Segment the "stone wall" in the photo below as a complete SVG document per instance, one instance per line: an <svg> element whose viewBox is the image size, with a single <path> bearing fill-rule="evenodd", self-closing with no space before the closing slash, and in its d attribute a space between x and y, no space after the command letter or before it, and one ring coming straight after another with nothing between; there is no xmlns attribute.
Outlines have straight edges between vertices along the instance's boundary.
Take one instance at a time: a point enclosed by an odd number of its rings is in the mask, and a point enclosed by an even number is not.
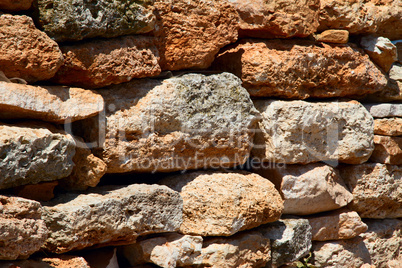
<svg viewBox="0 0 402 268"><path fill-rule="evenodd" d="M402 267L402 39L402 0L307 0L301 1L279 0L115 0L111 1L59 0L0 0L0 267L313 267Z"/></svg>

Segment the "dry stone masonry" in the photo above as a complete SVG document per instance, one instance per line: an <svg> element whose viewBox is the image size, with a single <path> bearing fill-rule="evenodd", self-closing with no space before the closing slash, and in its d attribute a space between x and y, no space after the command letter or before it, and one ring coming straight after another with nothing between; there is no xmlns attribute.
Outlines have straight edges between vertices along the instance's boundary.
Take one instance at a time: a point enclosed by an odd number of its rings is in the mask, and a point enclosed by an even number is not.
<svg viewBox="0 0 402 268"><path fill-rule="evenodd" d="M308 267L402 268L402 0L396 0L117 0L0 0L0 268L139 268L154 267L275 268Z"/></svg>

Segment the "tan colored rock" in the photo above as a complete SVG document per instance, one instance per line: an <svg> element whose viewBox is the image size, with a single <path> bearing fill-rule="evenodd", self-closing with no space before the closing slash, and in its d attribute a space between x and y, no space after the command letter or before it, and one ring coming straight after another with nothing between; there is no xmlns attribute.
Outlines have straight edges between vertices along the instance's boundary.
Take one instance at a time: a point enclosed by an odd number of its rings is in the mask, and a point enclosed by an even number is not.
<svg viewBox="0 0 402 268"><path fill-rule="evenodd" d="M37 201L48 201L54 198L54 192L53 194L54 188L60 183L57 181L53 181L49 182L44 182L42 183L25 185L17 187L14 190L14 194L20 197Z"/></svg>
<svg viewBox="0 0 402 268"><path fill-rule="evenodd" d="M393 80L402 82L402 65L394 63L391 68L389 72L389 78ZM402 51L401 52L402 54Z"/></svg>
<svg viewBox="0 0 402 268"><path fill-rule="evenodd" d="M387 164L398 165L402 165L402 137L394 137L375 135L374 140L375 147L370 159L371 162Z"/></svg>
<svg viewBox="0 0 402 268"><path fill-rule="evenodd" d="M48 234L48 231L44 222L41 218L42 214L42 208L39 202L17 197L9 197L0 195L0 260L5 260L26 259L32 254L40 250L46 239Z"/></svg>
<svg viewBox="0 0 402 268"><path fill-rule="evenodd" d="M402 15L402 1L386 0L365 0L361 1L347 0L320 0L320 22L319 31L330 29L343 29L347 30L352 34L358 34L375 33L393 40L402 39L402 22L400 19Z"/></svg>
<svg viewBox="0 0 402 268"><path fill-rule="evenodd" d="M213 75L189 74L164 80L158 79L149 79L137 80L104 89L98 91L105 100L105 117L95 118L82 121L80 127L89 142L98 142L101 148L94 149L94 154L106 162L108 168L107 173L119 173L135 171L144 172L160 171L164 172L211 167L216 168L223 167L227 168L243 164L249 156L258 114L246 90L241 87L241 81L234 75L227 73Z"/></svg>
<svg viewBox="0 0 402 268"><path fill-rule="evenodd" d="M318 164L300 165L286 165L285 167L274 169L266 169L262 167L252 170L273 182L280 193L284 200L284 214L305 215L314 214L319 212L330 211L345 206L351 201L353 197L335 169L328 165Z"/></svg>
<svg viewBox="0 0 402 268"><path fill-rule="evenodd" d="M312 241L324 241L333 240L348 239L353 238L366 231L368 227L361 219L355 211L351 211L346 209L341 209L328 213L316 216L312 216L308 218L310 224L312 228Z"/></svg>
<svg viewBox="0 0 402 268"><path fill-rule="evenodd" d="M339 168L342 177L353 194L353 200L348 207L352 210L357 211L362 218L393 218L402 217L402 167L398 166L370 163L360 164L362 165L350 166L343 166Z"/></svg>
<svg viewBox="0 0 402 268"><path fill-rule="evenodd" d="M74 139L63 131L57 129L51 125L38 122L26 122L12 125L6 124L0 124L0 189L4 189L27 184L35 184L40 182L57 180L65 177L69 175L73 168L73 163L72 159L75 153L75 143Z"/></svg>
<svg viewBox="0 0 402 268"><path fill-rule="evenodd" d="M184 234L208 236L229 236L243 230L251 229L265 223L272 222L278 220L283 210L283 202L279 194L271 182L256 174L243 172L200 172L202 171L174 176L163 180L160 183L164 184L179 192L183 199L183 223L180 228L180 232Z"/></svg>
<svg viewBox="0 0 402 268"><path fill-rule="evenodd" d="M0 82L0 119L13 119L24 118L37 119L57 123L70 122L83 119L97 115L103 110L103 100L101 96L94 91L86 90L79 88L72 88L60 86L33 86L14 83Z"/></svg>
<svg viewBox="0 0 402 268"><path fill-rule="evenodd" d="M389 79L388 82L387 87L383 90L376 93L367 95L365 98L365 102L375 102L379 103L382 102L384 103L396 101L398 102L402 101L402 81L396 81L392 79Z"/></svg>
<svg viewBox="0 0 402 268"><path fill-rule="evenodd" d="M302 40L273 40L243 39L236 44L227 47L219 54L212 66L213 70L225 71L233 73L242 79L244 87L249 91L250 95L258 97L276 97L298 99L305 99L311 97L323 98L332 97L356 97L380 91L386 88L387 77L372 63L367 55L353 45L337 45L322 43L318 44L312 41Z"/></svg>
<svg viewBox="0 0 402 268"><path fill-rule="evenodd" d="M163 70L196 69L203 69L209 67L218 51L226 45L236 41L238 36L238 15L232 6L226 1L183 0L156 0L154 6L156 9L157 23L155 34L159 39L158 43L160 58L161 56L160 64Z"/></svg>
<svg viewBox="0 0 402 268"><path fill-rule="evenodd" d="M66 255L60 255L56 257L50 257L42 258L41 261L47 263L53 267L64 268L69 268L73 267L80 268L90 268L90 267L86 260L82 257Z"/></svg>
<svg viewBox="0 0 402 268"><path fill-rule="evenodd" d="M126 187L107 186L94 189L86 194L68 193L62 195L45 204L43 218L50 232L43 249L55 253L63 253L73 250L77 250L96 245L107 246L105 245L128 244L133 243L139 235L177 231L182 223L182 200L179 194L164 186L139 184L134 184Z"/></svg>
<svg viewBox="0 0 402 268"><path fill-rule="evenodd" d="M15 11L27 10L28 9L31 7L33 0L0 0L0 10Z"/></svg>
<svg viewBox="0 0 402 268"><path fill-rule="evenodd" d="M54 76L56 72L63 62L63 56L57 44L44 33L35 28L35 26L31 18L26 16L16 16L5 14L0 14L0 35L2 40L0 44L0 51L3 51L0 55L0 71L3 71L6 76L10 78L15 77L21 78L29 82L35 82L41 80L46 80Z"/></svg>
<svg viewBox="0 0 402 268"><path fill-rule="evenodd" d="M259 123L259 129L256 133L252 154L254 158L272 163L301 164L323 161L335 165L339 162L351 164L359 164L368 160L374 148L373 139L373 118L361 104L355 101L343 102L318 102L294 101L260 100L255 100L254 104L261 113L261 119Z"/></svg>
<svg viewBox="0 0 402 268"><path fill-rule="evenodd" d="M369 35L370 36L365 36L361 39L360 43L364 50L376 64L382 68L386 72L388 72L395 61L397 61L397 51L396 46L392 44L388 38L380 37Z"/></svg>
<svg viewBox="0 0 402 268"><path fill-rule="evenodd" d="M402 118L393 117L393 118L374 119L374 134L388 136L402 136Z"/></svg>
<svg viewBox="0 0 402 268"><path fill-rule="evenodd" d="M315 40L319 42L334 43L340 44L344 44L348 43L349 37L349 32L346 30L327 30L315 36Z"/></svg>
<svg viewBox="0 0 402 268"><path fill-rule="evenodd" d="M76 86L87 88L97 88L120 83L127 82L134 78L140 78L160 75L161 70L158 63L159 57L154 41L154 37L136 36L124 36L119 38L89 41L84 43L64 46L61 47L65 61L52 80L60 84Z"/></svg>
<svg viewBox="0 0 402 268"><path fill-rule="evenodd" d="M387 268L398 268L402 266L402 256L401 256L398 258L393 260L389 260L387 263Z"/></svg>
<svg viewBox="0 0 402 268"><path fill-rule="evenodd" d="M257 0L252 1L244 0L228 0L235 8L240 18L240 36L246 37L269 38L305 37L315 32L318 26L319 0L298 1L280 0L269 1Z"/></svg>

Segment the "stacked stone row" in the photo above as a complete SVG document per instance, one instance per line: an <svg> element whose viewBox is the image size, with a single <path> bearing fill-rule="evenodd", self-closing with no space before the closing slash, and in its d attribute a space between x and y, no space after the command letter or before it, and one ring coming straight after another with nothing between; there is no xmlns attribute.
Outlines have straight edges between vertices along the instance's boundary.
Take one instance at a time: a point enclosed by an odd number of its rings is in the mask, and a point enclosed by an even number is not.
<svg viewBox="0 0 402 268"><path fill-rule="evenodd" d="M96 260L114 267L133 267L151 263L163 267L272 267L313 264L317 267L400 267L402 262L402 66L397 53L402 41L402 5L401 1L340 1L328 0L286 1L206 0L84 1L0 1L0 189L0 264L11 267L45 263L54 267L95 267ZM115 185L121 179L125 185Z"/></svg>

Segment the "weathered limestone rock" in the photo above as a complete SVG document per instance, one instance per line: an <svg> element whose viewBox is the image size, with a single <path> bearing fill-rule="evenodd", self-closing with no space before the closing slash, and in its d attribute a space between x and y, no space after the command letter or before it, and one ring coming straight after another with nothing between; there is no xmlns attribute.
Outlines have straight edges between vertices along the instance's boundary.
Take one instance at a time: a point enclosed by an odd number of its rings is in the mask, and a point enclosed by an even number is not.
<svg viewBox="0 0 402 268"><path fill-rule="evenodd" d="M361 104L355 101L343 102L317 102L313 103L302 101L255 100L254 104L261 113L262 118L259 124L259 130L256 134L254 147L251 154L262 161L268 161L276 163L297 164L304 164L321 161L325 161L335 164L339 162L351 164L359 164L368 160L374 148L373 139L373 118Z"/></svg>
<svg viewBox="0 0 402 268"><path fill-rule="evenodd" d="M366 94L380 91L385 88L387 81L386 77L370 60L368 56L363 54L361 50L350 45L335 45L322 43L318 44L312 41L302 40L262 40L244 39L236 44L228 47L219 54L212 67L214 70L227 71L235 74L242 79L243 85L252 96L265 97L274 96L284 98L303 99L311 97L325 98L329 97L362 96Z"/></svg>
<svg viewBox="0 0 402 268"><path fill-rule="evenodd" d="M36 258L27 260L23 260L6 262L1 263L1 268L56 268L54 267L61 268L72 268L70 267L79 268L91 268L84 258L76 256L68 255L60 255L56 257Z"/></svg>
<svg viewBox="0 0 402 268"><path fill-rule="evenodd" d="M264 237L271 239L272 263L276 267L298 260L301 257L306 255L310 250L312 245L311 241L312 237L311 227L306 219L290 219L283 219L260 227L256 230L264 235Z"/></svg>
<svg viewBox="0 0 402 268"><path fill-rule="evenodd" d="M0 0L0 10L15 11L27 10L28 9L31 7L33 0Z"/></svg>
<svg viewBox="0 0 402 268"><path fill-rule="evenodd" d="M402 81L402 65L398 64L393 64L389 72L389 76L391 80L392 79L396 81ZM402 54L402 51L401 52Z"/></svg>
<svg viewBox="0 0 402 268"><path fill-rule="evenodd" d="M58 86L32 86L14 83L0 82L0 118L4 119L29 118L58 123L70 122L83 119L94 116L102 111L104 103L102 97L96 92L79 88L73 88Z"/></svg>
<svg viewBox="0 0 402 268"><path fill-rule="evenodd" d="M391 136L402 136L402 118L398 118L396 117L392 118L374 119L374 134L380 135Z"/></svg>
<svg viewBox="0 0 402 268"><path fill-rule="evenodd" d="M65 59L64 63L52 80L60 84L71 85L87 88L97 88L120 83L127 82L134 78L140 78L160 75L161 69L158 63L159 58L158 51L154 43L154 38L142 36L124 36L118 38L101 40L97 40L61 47L62 52Z"/></svg>
<svg viewBox="0 0 402 268"><path fill-rule="evenodd" d="M349 38L349 32L346 30L327 30L315 36L314 37L316 41L321 42L332 43L345 44L348 42Z"/></svg>
<svg viewBox="0 0 402 268"><path fill-rule="evenodd" d="M367 231L368 226L364 223L356 212L345 209L341 209L328 213L320 215L314 216L308 218L310 226L312 227L312 241L322 241L333 240L348 239L353 238L366 231Z"/></svg>
<svg viewBox="0 0 402 268"><path fill-rule="evenodd" d="M179 194L163 186L139 184L135 184L125 187L107 186L96 189L87 194L69 193L60 196L45 204L43 217L50 232L43 249L56 253L62 253L73 250L77 250L96 245L131 244L140 235L156 233L177 231L182 221L182 200Z"/></svg>
<svg viewBox="0 0 402 268"><path fill-rule="evenodd" d="M287 165L286 167L275 169L266 169L262 168L254 169L253 171L272 181L281 194L284 200L284 214L307 215L336 209L347 205L353 198L352 194L348 191L346 186L335 169L327 165L318 164L310 164L305 166L301 165Z"/></svg>
<svg viewBox="0 0 402 268"><path fill-rule="evenodd" d="M396 46L392 44L388 38L380 37L370 35L362 37L362 38L360 43L364 50L376 64L380 66L385 72L388 72L395 61L397 61L397 51Z"/></svg>
<svg viewBox="0 0 402 268"><path fill-rule="evenodd" d="M387 87L383 90L373 94L369 94L365 99L366 102L375 102L377 103L382 102L384 103L396 101L398 102L402 101L402 80L400 81L396 81L392 79L390 79L389 78Z"/></svg>
<svg viewBox="0 0 402 268"><path fill-rule="evenodd" d="M262 224L275 221L279 219L283 209L283 202L279 194L271 182L256 174L244 172L194 172L186 174L178 175L162 180L161 183L166 185L179 192L183 199L183 223L180 228L181 233L186 234L208 236L230 236L240 231L253 228Z"/></svg>
<svg viewBox="0 0 402 268"><path fill-rule="evenodd" d="M20 197L37 201L48 201L54 198L54 192L53 194L54 188L60 183L57 181L52 181L50 182L44 182L36 184L32 184L24 185L17 187L13 189L14 194Z"/></svg>
<svg viewBox="0 0 402 268"><path fill-rule="evenodd" d="M349 204L349 208L359 213L362 218L393 218L402 217L402 167L389 165L369 163L353 166L343 166L339 168L342 177L349 188L352 192L353 196L353 201Z"/></svg>
<svg viewBox="0 0 402 268"><path fill-rule="evenodd" d="M318 29L320 31L328 29L343 29L347 30L352 34L356 34L377 33L378 35L386 37L392 40L398 39L402 39L402 22L400 19L402 15L402 1L384 0L365 0L361 1L339 0L320 0L320 25Z"/></svg>
<svg viewBox="0 0 402 268"><path fill-rule="evenodd" d="M88 141L100 141L100 147L95 152L108 166L108 173L118 173L134 171L146 172L157 171L167 172L181 170L209 167L215 168L222 167L231 167L244 163L249 156L258 112L255 108L246 90L242 88L240 80L233 75L228 73L214 75L189 74L164 80L156 79L150 79L138 80L97 91L103 96L105 103L105 118L94 118L82 122L81 129L85 131Z"/></svg>
<svg viewBox="0 0 402 268"><path fill-rule="evenodd" d="M205 69L211 64L215 56L221 48L228 44L236 41L238 36L238 16L231 4L226 1L183 0L156 0L154 6L155 6L158 23L154 33L159 38L158 47L159 45L160 63L163 70L196 69Z"/></svg>
<svg viewBox="0 0 402 268"><path fill-rule="evenodd" d="M35 184L44 181L51 181L63 178L67 176L71 173L73 167L73 163L72 159L75 153L75 143L73 138L64 132L56 129L52 126L47 124L36 122L27 122L13 125L5 124L0 124L0 189L4 189L18 186L26 184Z"/></svg>
<svg viewBox="0 0 402 268"><path fill-rule="evenodd" d="M365 107L370 113L374 118L396 117L402 117L402 103L382 103L380 104L366 104L364 105Z"/></svg>
<svg viewBox="0 0 402 268"><path fill-rule="evenodd" d="M23 259L27 258L32 254L39 250L46 240L48 233L46 226L43 220L41 220L42 210L41 206L38 202L18 197L9 197L0 195L0 260L8 260Z"/></svg>
<svg viewBox="0 0 402 268"><path fill-rule="evenodd" d="M56 72L63 62L63 56L56 42L52 40L44 33L35 28L35 26L31 18L27 16L15 16L7 14L0 14L0 34L1 38L0 49L0 69L7 77L11 78L16 77L21 78L29 82L35 82L41 80L46 80L54 76Z"/></svg>
<svg viewBox="0 0 402 268"><path fill-rule="evenodd" d="M85 38L102 37L114 37L124 35L145 33L154 30L155 20L152 5L155 0L144 0L146 1L132 0L126 1L120 0L108 1L104 0L98 1L89 1L80 0L76 1L68 0L38 0L35 6L35 12L34 17L40 26L50 37L58 42L77 40L81 40Z"/></svg>
<svg viewBox="0 0 402 268"><path fill-rule="evenodd" d="M402 137L394 137L375 135L374 140L375 147L370 159L371 162L398 165L402 165Z"/></svg>
<svg viewBox="0 0 402 268"><path fill-rule="evenodd" d="M305 37L315 32L318 26L319 1L317 0L298 1L280 0L268 1L258 0L254 1L242 0L229 0L229 2L233 4L240 18L240 35L243 36L263 38L276 38Z"/></svg>

